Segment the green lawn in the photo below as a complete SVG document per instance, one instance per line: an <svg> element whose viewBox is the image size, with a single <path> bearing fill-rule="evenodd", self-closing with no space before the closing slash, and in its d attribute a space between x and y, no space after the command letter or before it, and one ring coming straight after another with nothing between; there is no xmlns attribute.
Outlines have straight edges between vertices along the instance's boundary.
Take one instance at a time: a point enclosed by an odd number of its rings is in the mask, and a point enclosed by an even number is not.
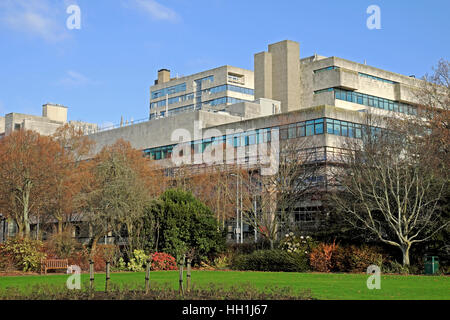
<svg viewBox="0 0 450 320"><path fill-rule="evenodd" d="M250 272L226 271L192 271L192 282L198 286L203 286L209 283L222 284L229 286L239 284L245 285L250 284L258 288L275 286L282 287L291 287L295 290L300 291L307 289L311 290L313 297L320 299L332 299L336 300L345 299L398 299L450 299L450 276L411 276L387 275L381 276L381 290L368 290L366 286L367 275L361 274L334 274ZM64 275L49 275L45 276L34 276L0 277L0 289L11 287L16 287L26 291L35 286L45 284L63 286L68 276ZM111 278L111 284L121 285L123 284L144 286L144 273L112 273ZM161 283L171 283L176 289L178 277L178 271L169 271L165 272L151 272L151 281ZM96 274L95 283L97 290L104 290L105 274ZM82 284L86 285L90 275L82 274Z"/></svg>

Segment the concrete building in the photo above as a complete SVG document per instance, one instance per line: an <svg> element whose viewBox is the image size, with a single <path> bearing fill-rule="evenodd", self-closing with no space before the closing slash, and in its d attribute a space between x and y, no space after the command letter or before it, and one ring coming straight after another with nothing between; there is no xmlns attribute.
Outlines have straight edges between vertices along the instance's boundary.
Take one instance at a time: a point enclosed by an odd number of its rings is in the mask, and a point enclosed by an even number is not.
<svg viewBox="0 0 450 320"><path fill-rule="evenodd" d="M158 71L158 78L150 89L150 119L165 117L185 112L196 110L213 110L217 111L222 110L228 105L244 101L254 101L254 77L252 71L230 66L224 66L218 68L202 72L189 76L170 78L170 71L166 69L162 69Z"/></svg>
<svg viewBox="0 0 450 320"><path fill-rule="evenodd" d="M421 85L421 81L415 78L379 69L375 67L335 57L315 56L300 58L300 43L286 40L268 46L268 51L254 54L254 71L229 66L225 66L188 76L171 78L170 70L164 69L158 70L158 78L150 89L150 113L148 121L91 133L89 137L95 142L97 151L121 138L130 141L131 145L158 162L169 171L178 165L174 158L178 158L180 142L183 146L184 158L193 168L211 164L207 159L208 147L223 144L225 148L221 159L252 169L261 165L255 159L255 151L259 155L260 143L273 143L277 136L280 145L296 139L302 141L304 147L312 156L315 161L323 165L322 173L316 177L319 186L327 190L327 170L343 151L343 142L350 138L360 139L364 123L364 115L368 112L385 116L413 116L418 114L418 103L415 92ZM321 210L321 200L312 198L297 205L294 221L305 229L317 226L316 214ZM9 121L5 131L11 130L14 121Z"/></svg>
<svg viewBox="0 0 450 320"><path fill-rule="evenodd" d="M86 134L87 134L97 131L97 124L95 124L77 121L67 121L67 114L68 108L62 105L46 103L42 107L42 116L38 116L18 113L10 113L5 115L5 117L0 117L0 137L7 135L16 130L24 129L25 130L32 130L44 135L52 135L61 126L67 123L74 125L77 128L82 130Z"/></svg>
<svg viewBox="0 0 450 320"><path fill-rule="evenodd" d="M335 57L315 56L300 58L300 43L288 40L269 45L268 51L254 54L254 72L230 66L226 66L179 78L171 78L169 70L163 69L158 72L158 79L150 89L150 121L89 135L97 144L97 150L122 138L131 142L132 146L143 151L148 156L168 168L177 167L173 160L174 151L180 142L180 132L184 132L184 141L191 145L191 165L206 164L201 158L208 146L223 142L228 148L243 149L242 153L232 151L234 162L252 168L252 146L264 140L268 132L279 129L280 144L293 139L304 140L304 147L314 154L315 160L324 163L324 174L316 179L326 187L327 183L326 167L342 152L342 142L349 138L361 138L364 115L368 112L385 116L415 116L418 112L415 91L420 87L421 81L411 77L379 69L375 67ZM312 200L299 205L295 221L307 225L316 223L313 214L320 209L321 202ZM224 153L224 161L228 156Z"/></svg>

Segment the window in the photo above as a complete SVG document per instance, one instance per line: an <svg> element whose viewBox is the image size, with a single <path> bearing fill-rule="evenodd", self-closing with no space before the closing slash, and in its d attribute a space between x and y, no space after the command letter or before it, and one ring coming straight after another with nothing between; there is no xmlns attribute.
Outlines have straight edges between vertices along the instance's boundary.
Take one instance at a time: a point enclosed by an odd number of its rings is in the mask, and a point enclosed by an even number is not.
<svg viewBox="0 0 450 320"><path fill-rule="evenodd" d="M186 83L181 83L183 84L176 85L171 87L165 88L155 91L151 92L151 99L156 99L164 96L169 95L180 92L186 91Z"/></svg>
<svg viewBox="0 0 450 320"><path fill-rule="evenodd" d="M317 119L319 120L315 120L315 134L317 135L322 134L324 133L323 126L323 119Z"/></svg>
<svg viewBox="0 0 450 320"><path fill-rule="evenodd" d="M355 103L377 108L391 111L398 112L406 113L412 115L417 115L417 108L408 104L404 104L394 101L379 97L371 96L366 94L358 93L351 91L335 88L336 89L331 88L335 93L335 99L342 100ZM330 89L322 89L324 90L315 91L316 94L322 92L329 90Z"/></svg>
<svg viewBox="0 0 450 320"><path fill-rule="evenodd" d="M314 121L306 121L306 136L309 136L314 135Z"/></svg>

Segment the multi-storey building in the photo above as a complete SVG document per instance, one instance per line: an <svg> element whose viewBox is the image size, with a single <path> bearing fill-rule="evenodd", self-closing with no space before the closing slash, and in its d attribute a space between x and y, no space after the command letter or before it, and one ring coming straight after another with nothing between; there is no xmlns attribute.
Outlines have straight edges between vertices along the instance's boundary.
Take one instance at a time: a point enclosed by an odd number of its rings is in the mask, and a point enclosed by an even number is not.
<svg viewBox="0 0 450 320"><path fill-rule="evenodd" d="M248 70L229 66L224 66L218 68L206 71L189 76L183 77L170 78L170 71L166 69L162 69L158 71L158 78L150 89L150 120L152 119L174 115L180 113L196 110L222 110L228 105L234 104L243 101L254 101L254 93L253 72Z"/></svg>
<svg viewBox="0 0 450 320"><path fill-rule="evenodd" d="M314 159L324 164L323 175L317 177L317 181L326 186L327 182L326 168L341 151L343 141L348 138L361 138L364 122L364 116L367 112L389 116L398 115L412 116L417 114L417 101L415 92L421 85L421 80L340 58L315 55L300 59L300 47L297 42L284 41L269 45L268 51L254 54L254 71L227 66L180 78L170 78L170 72L164 68L158 72L158 79L150 90L150 121L108 131L99 132L89 136L96 142L99 151L104 145L113 143L119 138L124 138L151 158L170 168L176 167L173 153L180 140L180 132L185 132L183 142L190 144L190 165L206 164L202 157L208 151L208 147L221 144L235 150L239 149L244 152L231 151L233 156L223 155L223 160L230 159L249 168L256 163L252 157L253 146L270 140L270 132L277 130L280 142L296 139L303 140L303 145L314 155ZM311 199L299 204L295 220L306 225L315 223L312 213L321 206L320 200Z"/></svg>
<svg viewBox="0 0 450 320"><path fill-rule="evenodd" d="M315 179L326 191L327 185L327 171L341 152L345 139L362 137L367 112L388 116L402 115L413 116L418 113L416 91L421 85L421 80L336 57L325 57L317 55L300 59L300 43L286 40L268 46L268 51L254 54L254 71L227 66L205 71L187 77L171 78L169 70L163 69L158 72L158 78L150 89L150 116L148 121L97 132L88 136L96 143L97 151L121 138L130 141L131 145L170 170L179 165L180 141L183 146L183 159L194 168L211 165L209 152L214 147L223 146L222 160L231 162L250 169L261 166L257 156L261 144L277 142L281 145L290 141L299 140L314 162L322 164L323 168ZM302 227L308 228L317 224L316 215L322 204L320 198L311 198L297 204L294 221Z"/></svg>

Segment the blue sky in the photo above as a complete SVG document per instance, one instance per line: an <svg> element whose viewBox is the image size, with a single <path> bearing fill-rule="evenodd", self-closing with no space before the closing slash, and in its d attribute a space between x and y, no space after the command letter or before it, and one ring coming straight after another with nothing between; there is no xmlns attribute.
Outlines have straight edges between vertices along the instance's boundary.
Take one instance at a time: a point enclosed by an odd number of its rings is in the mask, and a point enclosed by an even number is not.
<svg viewBox="0 0 450 320"><path fill-rule="evenodd" d="M158 69L169 68L173 74L185 75L228 64L253 70L253 54L266 50L268 44L286 39L300 42L301 57L317 54L345 58L403 74L421 76L430 71L440 58L449 59L450 4L448 0L409 1L397 0L296 1L291 0L77 0L0 0L0 115L11 112L41 114L41 105L49 101L69 106L69 119L86 121L100 124L119 123L121 116L130 121L148 117L149 87L156 77ZM69 30L66 26L67 6L77 4L81 10L81 30ZM381 8L381 30L369 30L366 26L368 6L376 4Z"/></svg>

